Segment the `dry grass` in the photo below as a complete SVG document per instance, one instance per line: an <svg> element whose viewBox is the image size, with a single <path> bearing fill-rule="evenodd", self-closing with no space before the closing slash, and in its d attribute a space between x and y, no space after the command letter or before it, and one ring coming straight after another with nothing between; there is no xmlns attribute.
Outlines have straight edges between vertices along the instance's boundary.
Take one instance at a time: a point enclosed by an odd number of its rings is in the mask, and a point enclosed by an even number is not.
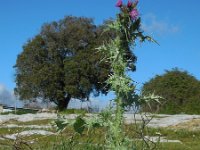
<svg viewBox="0 0 200 150"><path fill-rule="evenodd" d="M174 126L170 126L169 128L174 129L185 129L189 131L200 131L200 119L195 119L182 123L179 124Z"/></svg>

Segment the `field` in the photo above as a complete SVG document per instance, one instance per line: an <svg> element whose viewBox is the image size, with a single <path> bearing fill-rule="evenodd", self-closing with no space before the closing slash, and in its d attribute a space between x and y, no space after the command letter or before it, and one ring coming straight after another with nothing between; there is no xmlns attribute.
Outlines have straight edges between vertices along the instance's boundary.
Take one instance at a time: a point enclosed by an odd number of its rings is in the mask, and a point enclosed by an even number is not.
<svg viewBox="0 0 200 150"><path fill-rule="evenodd" d="M98 128L94 131L89 131L85 130L82 135L74 134L72 127L67 127L62 133L58 133L53 123L56 118L56 114L27 114L23 115L0 115L0 150L25 149L37 149L46 150L53 149L57 150L72 149L104 149L103 144L104 146L105 128ZM183 119L184 115L171 116L167 115L154 115L151 123L144 130L144 136L146 140L149 144L149 149L168 150L200 150L200 119L198 119L200 116L185 115L186 120ZM137 124L132 123L130 117L131 119L132 114L124 116L126 117L125 122L129 123L124 126L126 134L132 139L136 139L134 141L137 149L141 149L143 143L144 145L145 143L141 141L138 131L141 125L141 121L138 114L136 117ZM171 117L171 122L176 122L176 124L169 125L162 128L159 124L164 123L164 120L170 120ZM73 119L78 115L66 115L67 117ZM173 121L175 117L179 117L180 122ZM24 120L21 118L29 118ZM157 126L155 126L157 120Z"/></svg>

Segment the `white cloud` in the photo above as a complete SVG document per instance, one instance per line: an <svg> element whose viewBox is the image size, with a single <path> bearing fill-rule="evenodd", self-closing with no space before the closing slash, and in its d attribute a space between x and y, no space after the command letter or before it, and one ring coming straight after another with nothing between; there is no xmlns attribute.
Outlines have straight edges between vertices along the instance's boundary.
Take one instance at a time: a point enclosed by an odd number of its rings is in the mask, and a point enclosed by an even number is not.
<svg viewBox="0 0 200 150"><path fill-rule="evenodd" d="M19 99L18 101L15 95L14 96L14 91L9 91L4 85L0 83L0 104L6 105L9 106L15 106L15 102L17 105L17 107L22 107L26 103L28 103L33 104L29 101L25 101L25 103L21 101ZM96 98L91 97L90 100L90 101L83 102L79 101L81 100L71 99L69 104L69 108L88 108L88 106L91 107L98 107L100 110L108 106L109 102L110 101L96 99ZM38 101L39 102L35 103L42 107L46 107L46 104L42 102L42 101L38 99Z"/></svg>
<svg viewBox="0 0 200 150"><path fill-rule="evenodd" d="M161 36L165 35L172 34L179 32L180 28L178 26L171 23L163 20L160 20L156 17L157 16L151 13L148 14L143 16L142 29L146 32L147 32L152 35L157 35Z"/></svg>
<svg viewBox="0 0 200 150"><path fill-rule="evenodd" d="M0 104L6 105L9 106L15 106L15 102L19 108L20 107L23 105L21 101L17 100L15 96L13 91L9 91L3 84L0 84Z"/></svg>

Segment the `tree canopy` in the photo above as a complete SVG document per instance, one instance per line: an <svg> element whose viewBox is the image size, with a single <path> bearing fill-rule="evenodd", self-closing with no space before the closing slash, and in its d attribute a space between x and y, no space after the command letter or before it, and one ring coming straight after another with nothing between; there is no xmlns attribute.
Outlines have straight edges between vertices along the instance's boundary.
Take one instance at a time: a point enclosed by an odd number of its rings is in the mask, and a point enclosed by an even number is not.
<svg viewBox="0 0 200 150"><path fill-rule="evenodd" d="M87 100L92 92L96 97L101 93L106 94L111 86L105 82L112 73L109 62L103 59L107 55L100 52L96 48L105 43L115 38L116 34L114 31L104 29L108 26L106 25L113 21L109 20L102 25L96 26L91 18L68 16L57 22L56 21L43 25L40 33L27 42L23 47L23 51L18 55L15 67L16 72L15 77L16 85L15 92L21 100L33 100L40 99L53 102L59 106L57 107L61 110L67 107L69 102L73 98L83 100ZM129 48L126 42L124 46L126 50L126 55L124 55L124 59L129 59L128 67L133 71L135 70L135 64L136 58Z"/></svg>
<svg viewBox="0 0 200 150"><path fill-rule="evenodd" d="M71 98L79 99L83 100L88 99L91 93L97 95L100 93L106 94L109 88L109 87L105 82L110 72L110 64L102 61L102 54L98 52L96 48L105 40L107 40L112 37L112 32L103 33L103 26L95 26L92 19L81 17L68 16L62 20L43 25L40 33L26 43L23 47L23 51L18 55L15 67L16 71L16 84L15 93L18 94L21 100L27 100L40 98L41 99L54 102L58 105L59 109L63 109L66 108Z"/></svg>
<svg viewBox="0 0 200 150"><path fill-rule="evenodd" d="M151 106L152 111L156 111L159 113L164 113L173 114L180 113L195 114L199 114L200 112L200 81L199 81L193 76L188 73L189 72L178 70L180 69L176 68L171 70L167 70L164 75L157 75L149 81L145 83L142 89L142 94L145 95L152 93L163 97L164 99L160 101L160 105L159 103L152 103ZM147 107L143 107L143 111L144 110L150 111L151 110Z"/></svg>

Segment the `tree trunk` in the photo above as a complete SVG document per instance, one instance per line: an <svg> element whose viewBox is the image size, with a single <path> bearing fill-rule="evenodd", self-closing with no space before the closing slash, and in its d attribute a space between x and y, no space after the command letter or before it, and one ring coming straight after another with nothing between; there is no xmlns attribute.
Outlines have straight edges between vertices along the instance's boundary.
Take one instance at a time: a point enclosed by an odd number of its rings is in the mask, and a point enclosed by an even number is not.
<svg viewBox="0 0 200 150"><path fill-rule="evenodd" d="M61 111L65 110L68 106L69 102L71 99L71 95L68 95L67 97L63 99L58 101L58 110Z"/></svg>

